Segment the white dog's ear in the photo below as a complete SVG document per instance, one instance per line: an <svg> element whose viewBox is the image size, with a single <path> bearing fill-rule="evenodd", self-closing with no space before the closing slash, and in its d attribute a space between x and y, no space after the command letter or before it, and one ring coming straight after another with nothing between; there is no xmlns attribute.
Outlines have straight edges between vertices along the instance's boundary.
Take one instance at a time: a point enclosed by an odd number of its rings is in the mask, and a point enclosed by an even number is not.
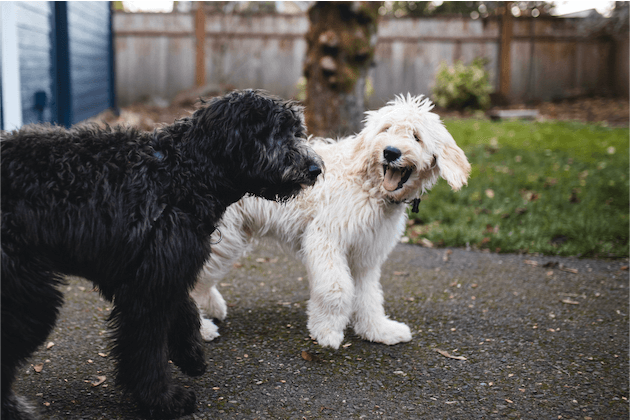
<svg viewBox="0 0 630 420"><path fill-rule="evenodd" d="M471 167L462 149L458 147L451 135L441 123L437 133L440 146L437 155L436 163L438 167L440 176L448 182L452 189L457 191L467 184L467 180L470 174Z"/></svg>

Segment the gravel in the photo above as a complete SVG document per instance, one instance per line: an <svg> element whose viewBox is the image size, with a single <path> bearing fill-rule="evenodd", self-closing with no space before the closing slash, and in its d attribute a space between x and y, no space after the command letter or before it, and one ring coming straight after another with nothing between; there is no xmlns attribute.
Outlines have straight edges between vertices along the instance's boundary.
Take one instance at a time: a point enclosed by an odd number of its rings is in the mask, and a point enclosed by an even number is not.
<svg viewBox="0 0 630 420"><path fill-rule="evenodd" d="M205 345L209 371L198 379L184 376L173 366L174 380L196 391L199 409L183 419L313 419L317 418L416 419L520 418L531 419L628 419L628 325L629 301L627 260L615 261L487 253L454 249L430 249L400 244L383 267L382 279L387 314L411 326L414 336L412 342L389 346L362 341L348 328L344 345L338 350L322 348L308 337L305 309L308 296L308 281L304 267L271 247L262 247L240 261L219 287L230 306L227 320L219 324L221 337ZM114 364L109 354L106 321L112 307L83 279L71 278L64 287L66 301L56 328L42 348L20 369L14 388L41 410L44 419L137 419L134 402L114 384Z"/></svg>

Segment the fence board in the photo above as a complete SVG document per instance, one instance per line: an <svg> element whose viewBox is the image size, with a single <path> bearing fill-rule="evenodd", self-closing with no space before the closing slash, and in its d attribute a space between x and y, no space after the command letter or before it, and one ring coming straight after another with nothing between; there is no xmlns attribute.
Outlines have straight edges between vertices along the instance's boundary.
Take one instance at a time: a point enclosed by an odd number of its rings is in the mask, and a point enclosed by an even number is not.
<svg viewBox="0 0 630 420"><path fill-rule="evenodd" d="M510 54L510 78L508 99L512 102L555 99L575 95L615 90L620 83L627 89L628 65L614 46L626 43L586 37L578 19L514 18ZM466 18L439 17L410 19L381 19L379 25L374 67L370 71L374 93L367 102L370 108L378 107L398 93L430 94L439 64L444 61L451 65L458 60L469 62L480 56L488 59L487 69L494 89L499 89L501 25L499 19L474 20ZM205 82L224 88L262 88L285 97L294 97L297 93L297 83L302 74L302 65L306 52L305 34L308 28L307 15L231 15L207 15L205 21ZM116 51L117 92L120 105L155 97L170 99L180 90L191 88L195 83L195 34L194 13L140 14L115 13L114 20Z"/></svg>

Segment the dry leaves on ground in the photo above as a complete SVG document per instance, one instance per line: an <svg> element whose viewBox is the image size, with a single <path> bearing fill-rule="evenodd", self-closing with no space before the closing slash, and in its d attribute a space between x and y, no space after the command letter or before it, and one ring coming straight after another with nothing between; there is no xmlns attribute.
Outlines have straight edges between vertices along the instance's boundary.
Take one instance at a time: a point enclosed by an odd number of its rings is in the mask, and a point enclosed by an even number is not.
<svg viewBox="0 0 630 420"><path fill-rule="evenodd" d="M320 360L317 356L306 351L302 351L301 354L302 358L307 361L312 362L316 362Z"/></svg>
<svg viewBox="0 0 630 420"><path fill-rule="evenodd" d="M446 351L439 349L435 348L437 349L434 350L443 356L452 359L459 360L463 360L463 361L467 360L467 358L463 356L454 356L449 353Z"/></svg>
<svg viewBox="0 0 630 420"><path fill-rule="evenodd" d="M97 376L97 380L92 382L91 381L91 386L94 387L98 386L105 382L107 378L106 376Z"/></svg>

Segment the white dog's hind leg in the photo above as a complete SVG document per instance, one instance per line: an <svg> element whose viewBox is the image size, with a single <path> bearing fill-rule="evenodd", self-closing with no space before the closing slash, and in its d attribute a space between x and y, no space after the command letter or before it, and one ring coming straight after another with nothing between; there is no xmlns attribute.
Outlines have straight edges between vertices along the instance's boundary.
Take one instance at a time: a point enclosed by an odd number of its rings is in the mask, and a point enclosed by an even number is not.
<svg viewBox="0 0 630 420"><path fill-rule="evenodd" d="M322 346L337 349L343 343L344 331L349 322L352 308L352 298L354 294L354 287L345 256L327 241L313 241L309 240L304 247L311 291L307 309L308 315L307 327L312 337Z"/></svg>
<svg viewBox="0 0 630 420"><path fill-rule="evenodd" d="M227 305L224 299L216 287L217 286L211 286L209 296L208 305L206 309L206 313L210 316L217 319L222 320L226 319L227 313Z"/></svg>
<svg viewBox="0 0 630 420"><path fill-rule="evenodd" d="M197 283L191 295L197 304L201 315L206 315L209 317L224 320L227 315L227 304L215 285L215 279L208 275L206 271L209 268L206 266L199 276Z"/></svg>
<svg viewBox="0 0 630 420"><path fill-rule="evenodd" d="M220 336L219 331L218 333L218 328L211 319L207 319L202 317L201 322L200 332L203 340L207 342L211 341Z"/></svg>
<svg viewBox="0 0 630 420"><path fill-rule="evenodd" d="M386 316L383 305L384 302L382 288L380 282L380 267L375 267L360 275L355 276L356 284L356 291L354 302L353 328L358 335L367 340L390 345L409 341L413 338L409 327L403 323L392 320Z"/></svg>
<svg viewBox="0 0 630 420"><path fill-rule="evenodd" d="M211 319L205 319L203 315L221 320L225 319L227 315L227 305L224 299L216 287L217 283L229 272L233 265L241 256L248 246L250 238L242 232L242 221L241 214L236 208L229 207L219 228L223 233L215 233L212 237L212 251L199 275L194 289L191 295L199 307L201 326L200 330L202 337L205 341L210 341L219 336L218 328Z"/></svg>
<svg viewBox="0 0 630 420"><path fill-rule="evenodd" d="M224 319L227 314L227 306L223 298L215 287L206 281L199 279L195 288L191 295L196 302L199 309L200 321L201 323L200 332L204 341L211 341L219 336L218 328L211 319L203 318L204 314L212 318Z"/></svg>

